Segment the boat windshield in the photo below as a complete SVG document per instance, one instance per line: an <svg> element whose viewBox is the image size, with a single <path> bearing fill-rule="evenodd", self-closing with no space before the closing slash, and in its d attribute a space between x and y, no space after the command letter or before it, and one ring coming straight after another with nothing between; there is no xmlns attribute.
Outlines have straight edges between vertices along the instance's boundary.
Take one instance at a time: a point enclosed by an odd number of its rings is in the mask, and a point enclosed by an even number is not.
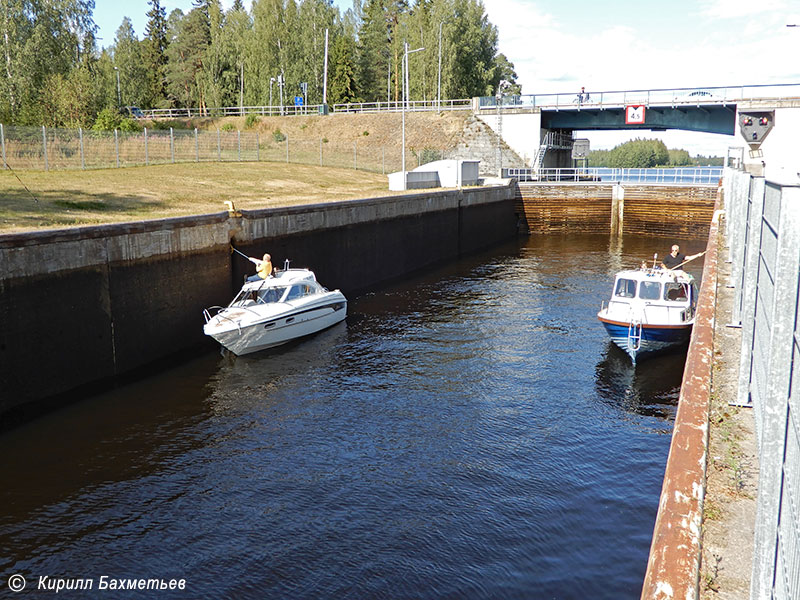
<svg viewBox="0 0 800 600"><path fill-rule="evenodd" d="M278 286L276 287L268 287L261 289L246 289L241 290L231 303L231 306L240 306L244 307L259 304L279 302L285 294L289 286Z"/></svg>
<svg viewBox="0 0 800 600"><path fill-rule="evenodd" d="M659 282L651 281L641 281L639 289L639 298L646 300L658 300L660 297L661 285Z"/></svg>

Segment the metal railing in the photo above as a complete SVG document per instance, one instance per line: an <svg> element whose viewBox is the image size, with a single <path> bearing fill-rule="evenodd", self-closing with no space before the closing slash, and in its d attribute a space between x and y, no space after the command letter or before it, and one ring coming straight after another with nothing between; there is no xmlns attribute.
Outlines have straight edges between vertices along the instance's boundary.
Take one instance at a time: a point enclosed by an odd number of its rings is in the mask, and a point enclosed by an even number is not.
<svg viewBox="0 0 800 600"><path fill-rule="evenodd" d="M373 102L345 103L330 105L274 105L195 108L141 109L138 119L170 119L208 117L230 117L254 115L259 116L305 116L332 113L361 113L398 112L403 110L403 104L400 100L389 102ZM405 110L412 112L427 111L425 112L438 111L471 110L472 106L472 99L443 100L409 101L405 103Z"/></svg>
<svg viewBox="0 0 800 600"><path fill-rule="evenodd" d="M735 288L733 324L742 327L738 404L753 407L759 458L759 481L750 597L783 600L800 598L800 416L800 376L792 371L800 364L800 205L800 186L775 184L742 172L725 169L724 185L732 268L731 280Z"/></svg>
<svg viewBox="0 0 800 600"><path fill-rule="evenodd" d="M501 107L516 108L596 108L620 107L628 105L657 105L684 106L735 103L745 100L769 98L779 100L800 99L800 83L691 88L671 88L644 90L631 90L588 92L573 92L550 94L516 95L506 96L501 99ZM493 96L478 97L477 109L497 108L497 98Z"/></svg>
<svg viewBox="0 0 800 600"><path fill-rule="evenodd" d="M545 168L537 170L528 168L515 168L503 169L502 177L507 178L513 178L520 182L531 181L551 182L555 181L572 182L610 182L633 183L670 184L712 185L717 185L723 173L723 167L632 168L628 169L621 168L586 167L582 168Z"/></svg>

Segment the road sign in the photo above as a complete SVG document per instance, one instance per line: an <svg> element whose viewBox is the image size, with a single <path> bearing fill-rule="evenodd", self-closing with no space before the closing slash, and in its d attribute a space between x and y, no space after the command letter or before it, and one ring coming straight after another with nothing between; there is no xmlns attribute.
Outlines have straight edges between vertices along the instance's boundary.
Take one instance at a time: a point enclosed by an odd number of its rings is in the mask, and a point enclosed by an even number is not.
<svg viewBox="0 0 800 600"><path fill-rule="evenodd" d="M295 96L294 98L294 102L295 106L303 106L303 97L301 96Z"/></svg>
<svg viewBox="0 0 800 600"><path fill-rule="evenodd" d="M645 124L645 105L628 105L625 112L626 124Z"/></svg>

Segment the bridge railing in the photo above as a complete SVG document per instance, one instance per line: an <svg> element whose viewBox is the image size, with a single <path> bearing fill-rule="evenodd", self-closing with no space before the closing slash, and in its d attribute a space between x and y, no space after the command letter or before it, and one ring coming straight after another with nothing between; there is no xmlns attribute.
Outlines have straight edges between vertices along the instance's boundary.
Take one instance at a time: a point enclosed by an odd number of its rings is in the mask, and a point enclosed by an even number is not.
<svg viewBox="0 0 800 600"><path fill-rule="evenodd" d="M550 94L517 95L505 96L500 99L501 108L523 107L540 108L591 108L616 107L630 105L692 105L733 103L751 99L773 98L778 100L791 99L800 99L800 84L776 84L772 85L755 85L693 88L671 88L642 90L570 92ZM485 96L477 99L477 109L497 108L498 100L493 96Z"/></svg>
<svg viewBox="0 0 800 600"><path fill-rule="evenodd" d="M663 183L701 185L717 185L723 173L723 167L713 167L641 168L615 168L595 167L573 168L549 168L536 170L527 168L513 168L503 169L502 176L506 178L512 178L522 182L527 181L560 182L600 182L641 183L658 184Z"/></svg>

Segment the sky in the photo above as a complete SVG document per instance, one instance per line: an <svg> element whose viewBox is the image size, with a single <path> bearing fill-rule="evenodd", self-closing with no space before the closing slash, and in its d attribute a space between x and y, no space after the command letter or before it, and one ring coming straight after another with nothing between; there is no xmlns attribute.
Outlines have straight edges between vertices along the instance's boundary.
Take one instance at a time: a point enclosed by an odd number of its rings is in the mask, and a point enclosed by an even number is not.
<svg viewBox="0 0 800 600"><path fill-rule="evenodd" d="M786 24L800 24L800 1L796 0L650 0L602 2L595 0L483 0L489 21L499 29L499 49L514 65L523 94L576 93L584 85L588 92L668 88L699 88L800 82L800 26L789 28ZM124 16L130 17L135 33L141 38L146 24L147 0L97 0L93 18L99 27L100 46L110 46ZM728 146L742 145L738 138L681 131L639 132L635 136L662 139L669 148L684 148L692 154L725 154ZM608 149L633 136L628 132L591 132L582 137L589 137L593 149ZM168 14L176 7L188 12L193 0L161 0ZM351 0L334 0L342 12L353 6ZM229 8L233 0L222 0L223 7ZM243 2L249 8L251 0Z"/></svg>

